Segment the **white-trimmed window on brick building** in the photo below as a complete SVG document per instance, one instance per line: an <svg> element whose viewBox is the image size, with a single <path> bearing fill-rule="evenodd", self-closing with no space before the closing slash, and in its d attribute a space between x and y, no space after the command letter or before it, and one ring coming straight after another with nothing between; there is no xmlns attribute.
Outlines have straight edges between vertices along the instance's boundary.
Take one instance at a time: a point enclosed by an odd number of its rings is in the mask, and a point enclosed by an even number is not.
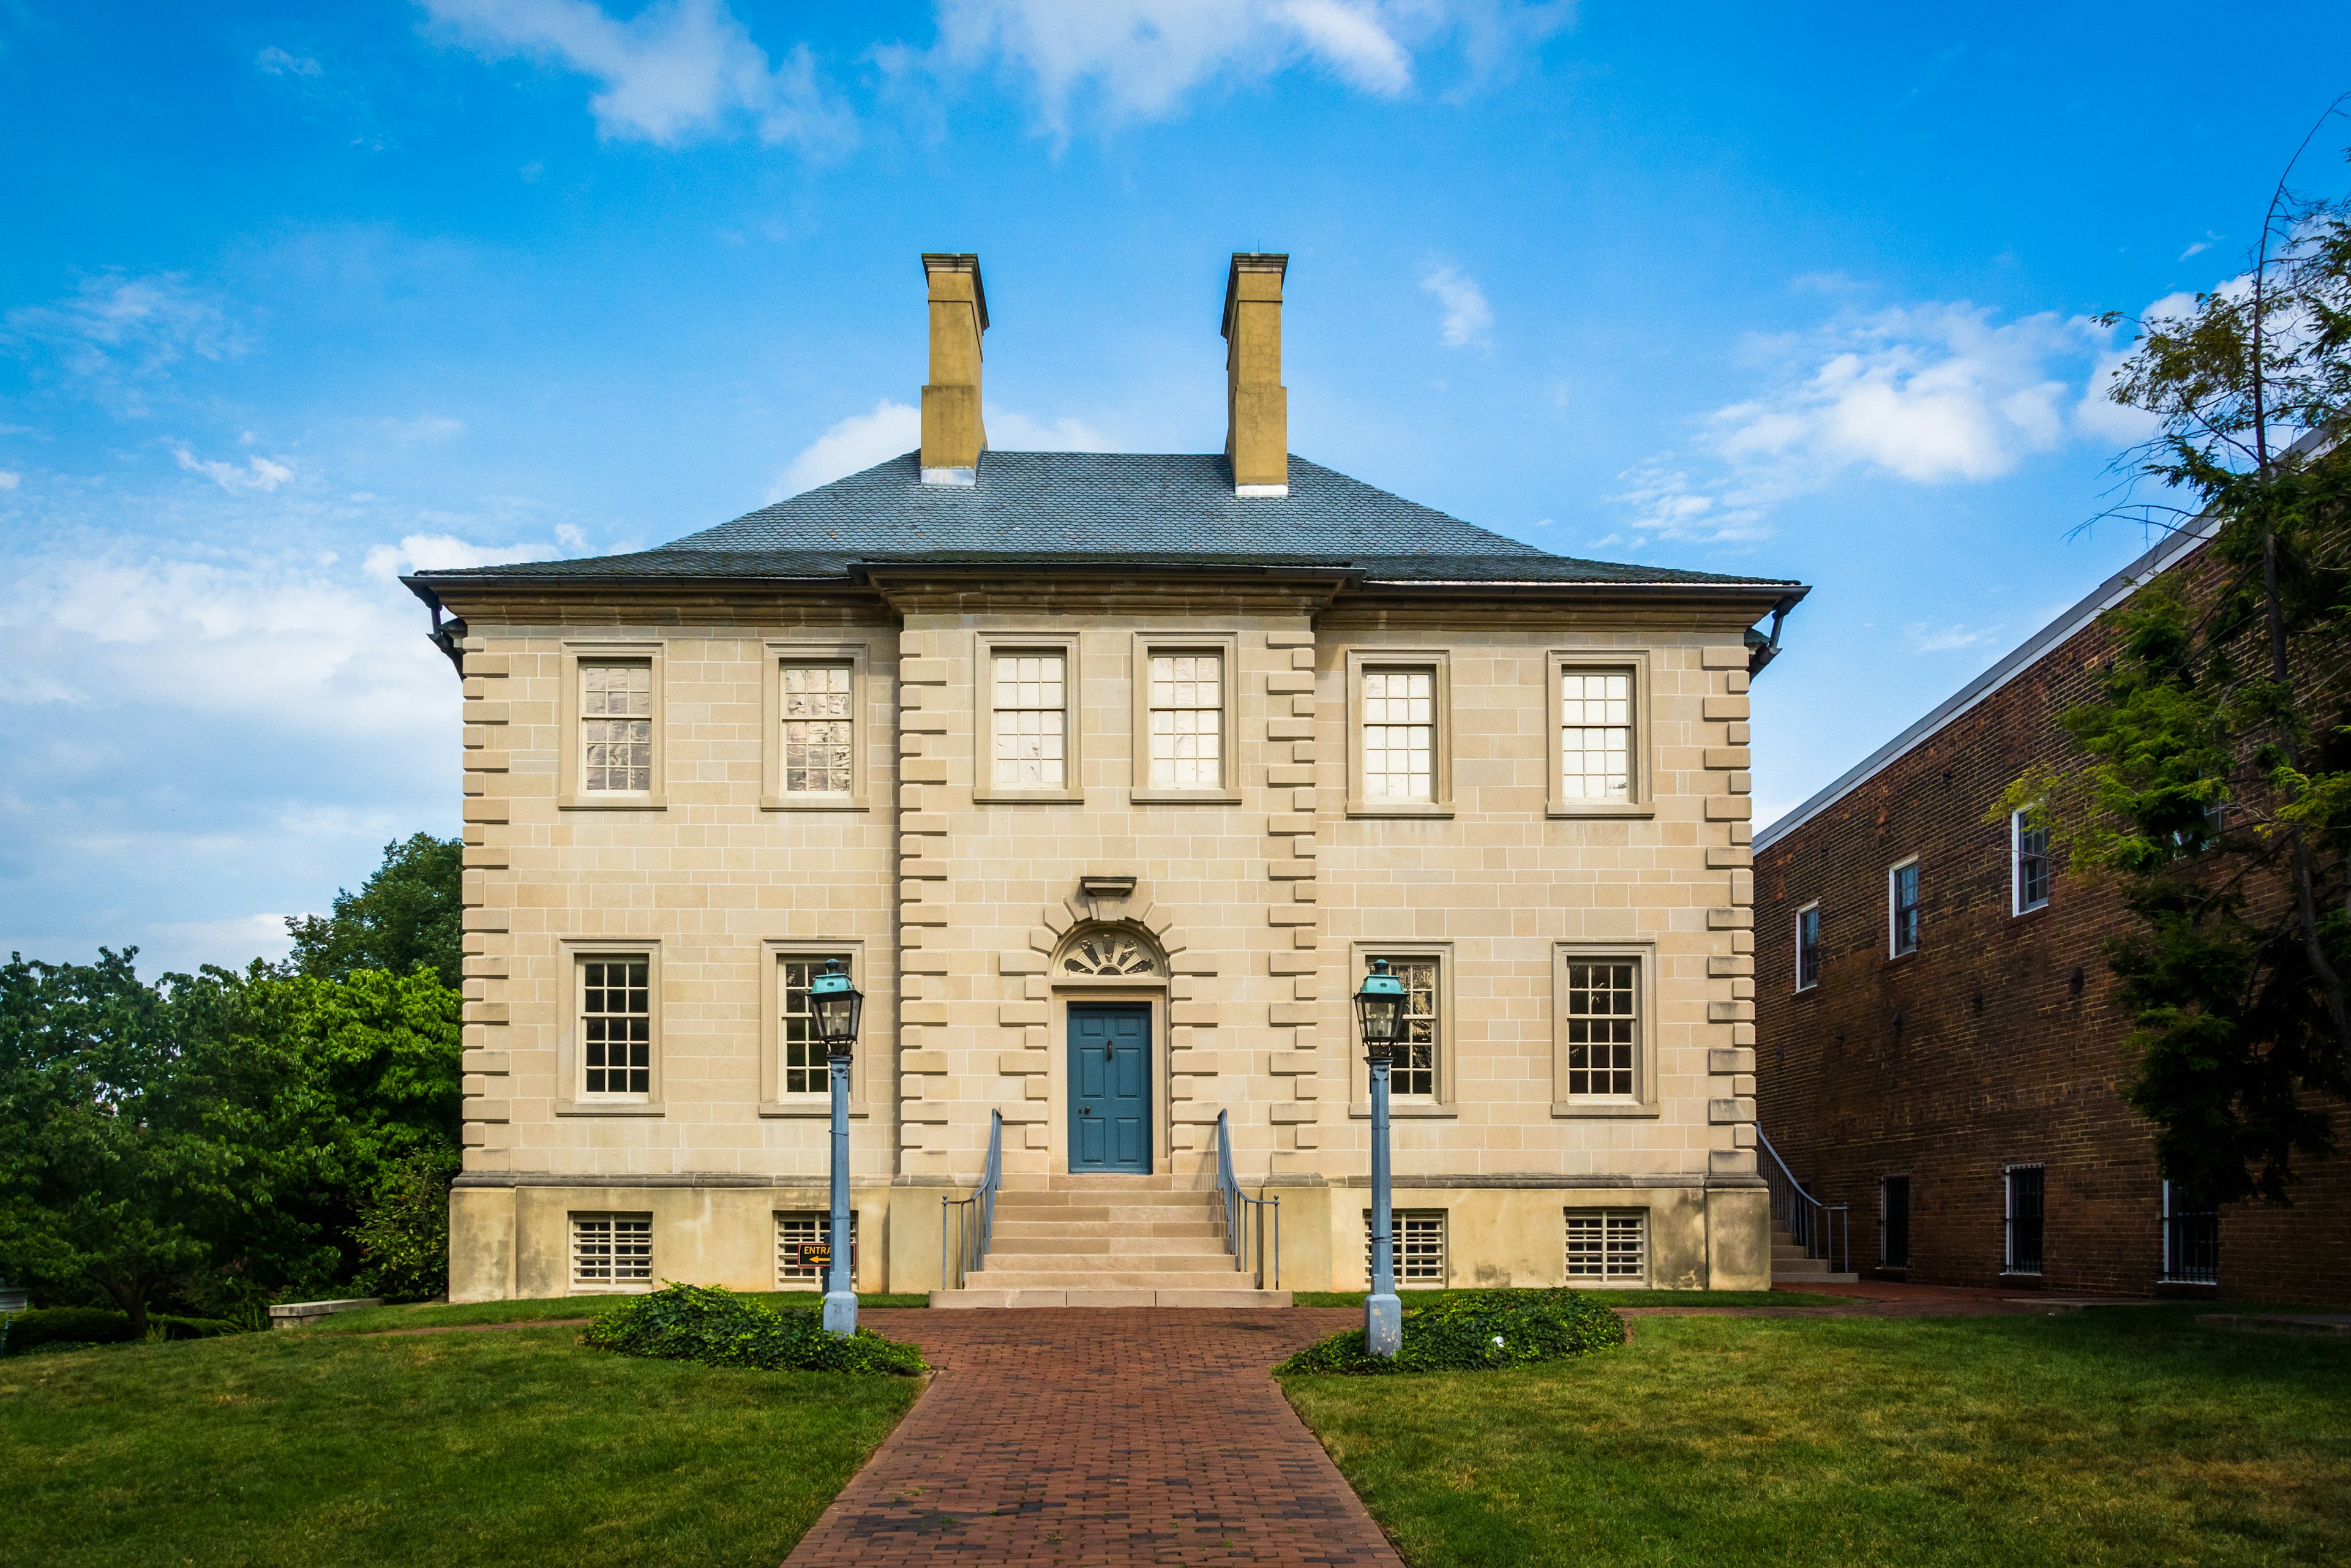
<svg viewBox="0 0 2351 1568"><path fill-rule="evenodd" d="M2215 1205L2167 1180L2161 1186L2163 1246L2162 1278L2166 1283L2217 1284L2220 1241L2220 1217Z"/></svg>
<svg viewBox="0 0 2351 1568"><path fill-rule="evenodd" d="M1443 1288L1448 1281L1447 1252L1447 1211L1440 1209L1393 1209L1392 1261L1398 1287ZM1373 1253L1372 1210L1364 1209L1365 1278L1371 1278Z"/></svg>
<svg viewBox="0 0 2351 1568"><path fill-rule="evenodd" d="M779 1211L776 1213L776 1282L778 1289L824 1288L828 1271L825 1262L831 1239L831 1214L826 1211ZM859 1233L858 1216L853 1208L850 1217L850 1269L852 1281L857 1277Z"/></svg>
<svg viewBox="0 0 2351 1568"><path fill-rule="evenodd" d="M1633 749L1633 674L1628 671L1598 671L1570 668L1561 671L1561 797L1568 803L1622 802L1631 800Z"/></svg>
<svg viewBox="0 0 2351 1568"><path fill-rule="evenodd" d="M1390 1075L1390 1093L1396 1098L1433 1102L1440 1096L1441 1017L1439 987L1444 983L1439 962L1435 956L1384 955L1405 988L1404 1032L1393 1050Z"/></svg>
<svg viewBox="0 0 2351 1568"><path fill-rule="evenodd" d="M830 958L840 957L846 970L853 967L851 954L809 955L796 953L778 958L778 1040L782 1054L780 1091L786 1096L823 1095L830 1093L830 1058L817 1032L815 1016L810 1002L810 988L825 971Z"/></svg>
<svg viewBox="0 0 2351 1568"><path fill-rule="evenodd" d="M651 1091L653 1019L650 957L640 953L585 955L578 960L578 1032L581 1096L591 1098L646 1098Z"/></svg>
<svg viewBox="0 0 2351 1568"><path fill-rule="evenodd" d="M1571 956L1565 961L1563 1013L1566 1093L1570 1099L1629 1099L1636 1093L1641 1024L1639 1010L1640 964L1632 957L1585 958Z"/></svg>
<svg viewBox="0 0 2351 1568"><path fill-rule="evenodd" d="M1062 789L1069 786L1068 760L1066 658L1054 652L998 652L992 655L993 751L991 778L995 788L1012 790Z"/></svg>
<svg viewBox="0 0 2351 1568"><path fill-rule="evenodd" d="M1819 984L1820 963L1821 904L1816 901L1799 909L1794 918L1794 988L1800 991L1811 989Z"/></svg>
<svg viewBox="0 0 2351 1568"><path fill-rule="evenodd" d="M787 797L850 796L854 789L855 722L853 714L854 668L844 663L788 664L781 666L782 789Z"/></svg>
<svg viewBox="0 0 2351 1568"><path fill-rule="evenodd" d="M1205 790L1222 789L1225 776L1223 655L1216 652L1152 653L1148 658L1149 785L1153 789Z"/></svg>
<svg viewBox="0 0 2351 1568"><path fill-rule="evenodd" d="M2046 906L2050 900L2051 880L2048 826L2045 820L2035 825L2028 810L2011 813L2011 912L2017 915Z"/></svg>
<svg viewBox="0 0 2351 1568"><path fill-rule="evenodd" d="M1362 678L1364 799L1370 804L1402 801L1426 803L1435 800L1437 725L1434 670L1424 668L1367 668Z"/></svg>
<svg viewBox="0 0 2351 1568"><path fill-rule="evenodd" d="M578 665L580 688L579 698L580 759L580 788L583 794L650 794L653 788L653 755L652 669L648 661L580 661Z"/></svg>
<svg viewBox="0 0 2351 1568"><path fill-rule="evenodd" d="M1916 856L1888 868L1889 955L1896 957L1916 952L1919 946L1921 923L1919 864Z"/></svg>
<svg viewBox="0 0 2351 1568"><path fill-rule="evenodd" d="M652 1216L647 1213L575 1213L571 1215L571 1283L575 1288L612 1290L649 1286L653 1278Z"/></svg>
<svg viewBox="0 0 2351 1568"><path fill-rule="evenodd" d="M1645 1284L1647 1277L1647 1210L1638 1209L1569 1209L1565 1211L1565 1276L1570 1284L1635 1286Z"/></svg>
<svg viewBox="0 0 2351 1568"><path fill-rule="evenodd" d="M2004 1273L2037 1276L2044 1271L2045 1167L2038 1165L2007 1166L2003 1172Z"/></svg>

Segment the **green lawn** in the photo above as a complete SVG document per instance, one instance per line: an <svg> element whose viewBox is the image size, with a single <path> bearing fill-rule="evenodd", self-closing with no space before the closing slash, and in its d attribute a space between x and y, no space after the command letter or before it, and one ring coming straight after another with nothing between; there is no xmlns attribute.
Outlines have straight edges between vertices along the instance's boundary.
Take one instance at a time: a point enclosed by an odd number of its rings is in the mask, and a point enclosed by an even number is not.
<svg viewBox="0 0 2351 1568"><path fill-rule="evenodd" d="M1415 1568L1460 1564L2314 1564L2351 1563L2351 1345L2198 1330L2186 1305L2008 1318L1831 1319L1641 1318L1632 1344L1574 1362L1518 1371L1388 1379L1291 1378L1290 1399Z"/></svg>
<svg viewBox="0 0 2351 1568"><path fill-rule="evenodd" d="M573 1328L375 1339L296 1331L0 1359L0 1560L57 1568L155 1563L205 1568L275 1568L284 1564L643 1565L774 1568L917 1396L919 1379L716 1370L587 1351Z"/></svg>
<svg viewBox="0 0 2351 1568"><path fill-rule="evenodd" d="M1756 1306L1799 1307L1849 1305L1853 1298L1824 1293L1787 1291L1743 1291L1613 1290L1596 1293L1613 1306L1752 1307ZM1292 1293L1294 1307L1361 1307L1367 1292L1299 1292ZM1398 1295L1406 1308L1470 1292L1466 1291L1399 1291Z"/></svg>
<svg viewBox="0 0 2351 1568"><path fill-rule="evenodd" d="M333 1315L304 1329L272 1331L281 1333L354 1333L384 1330L595 1317L624 1301L640 1299L636 1295L617 1293L505 1301L462 1304L423 1303L361 1309ZM818 1307L822 1298L812 1291L743 1293L775 1306L803 1309ZM928 1294L863 1293L859 1296L860 1307L928 1307Z"/></svg>

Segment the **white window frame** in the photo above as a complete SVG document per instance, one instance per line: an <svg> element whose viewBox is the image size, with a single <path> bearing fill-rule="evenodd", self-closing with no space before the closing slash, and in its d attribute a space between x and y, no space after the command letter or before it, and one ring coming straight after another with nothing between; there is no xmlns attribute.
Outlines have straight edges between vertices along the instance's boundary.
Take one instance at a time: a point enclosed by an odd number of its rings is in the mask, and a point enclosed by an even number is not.
<svg viewBox="0 0 2351 1568"><path fill-rule="evenodd" d="M1920 857L1915 854L1889 865L1886 873L1886 903L1889 958L1900 958L1915 953L1923 946L1923 871L1919 871L1917 876L1917 902L1912 906L1917 915L1916 928L1911 947L1902 948L1897 888L1899 873L1906 869L1920 868Z"/></svg>
<svg viewBox="0 0 2351 1568"><path fill-rule="evenodd" d="M868 983L863 941L857 939L769 939L760 944L760 1116L774 1118L822 1118L830 1116L830 1088L800 1094L785 1093L782 967L785 962L843 957L853 986L868 995L861 1034L864 1042L889 1038L879 1014L888 999L873 994L877 988ZM868 1073L873 1071L872 1045L863 1042L852 1057L850 1086L851 1115L861 1120L869 1114Z"/></svg>
<svg viewBox="0 0 2351 1568"><path fill-rule="evenodd" d="M552 1109L559 1115L664 1115L664 1013L661 942L643 938L562 938L559 943L565 998L562 1027L557 1041L559 1097ZM643 1095L588 1094L585 1088L586 1051L580 1027L584 979L580 967L589 961L643 960L648 964L651 1014L648 1092Z"/></svg>
<svg viewBox="0 0 2351 1568"><path fill-rule="evenodd" d="M1568 1207L1562 1214L1562 1277L1566 1285L1580 1289L1645 1289L1648 1283L1651 1263L1650 1210L1643 1208L1592 1207ZM1576 1272L1576 1222L1599 1225L1600 1273ZM1622 1272L1621 1239L1629 1232L1637 1253L1637 1268Z"/></svg>
<svg viewBox="0 0 2351 1568"><path fill-rule="evenodd" d="M774 1210L774 1289L779 1291L823 1291L828 1288L825 1273L811 1275L787 1271L786 1246L797 1246L804 1229L814 1240L829 1239L831 1217L830 1209ZM853 1290L860 1274L862 1230L859 1211L852 1207L850 1213L850 1272Z"/></svg>
<svg viewBox="0 0 2351 1568"><path fill-rule="evenodd" d="M1654 813L1649 716L1651 682L1648 652L1637 649L1554 649L1547 657L1548 790L1547 816L1557 818L1653 817ZM1569 674L1624 674L1629 677L1628 799L1619 801L1570 799L1565 795L1563 677Z"/></svg>
<svg viewBox="0 0 2351 1568"><path fill-rule="evenodd" d="M1794 914L1792 936L1793 947L1792 961L1793 990L1800 993L1817 988L1820 983L1819 919L1822 903L1816 899L1799 907ZM1808 915L1813 917L1813 939L1812 946L1813 969L1808 978L1805 967L1804 920Z"/></svg>
<svg viewBox="0 0 2351 1568"><path fill-rule="evenodd" d="M1400 1119L1455 1116L1458 1050L1454 999L1458 989L1454 944L1447 942L1356 942L1350 945L1348 973L1357 977L1367 974L1372 958L1433 963L1437 967L1437 1089L1433 1097L1408 1097L1394 1093L1392 1071L1391 1116ZM1368 1121L1370 1114L1369 1070L1359 1052L1351 1052L1350 1118Z"/></svg>
<svg viewBox="0 0 2351 1568"><path fill-rule="evenodd" d="M1449 1287L1449 1211L1442 1208L1392 1208L1392 1263L1397 1289L1444 1289ZM1362 1210L1364 1239L1364 1270L1367 1281L1373 1271L1373 1211L1368 1207Z"/></svg>
<svg viewBox="0 0 2351 1568"><path fill-rule="evenodd" d="M1238 804L1242 799L1238 789L1239 640L1238 634L1135 632L1133 639L1131 667L1134 713L1130 801L1134 804ZM1188 655L1214 655L1221 661L1220 724L1220 779L1215 785L1196 788L1164 788L1152 783L1151 661L1155 657Z"/></svg>
<svg viewBox="0 0 2351 1568"><path fill-rule="evenodd" d="M579 641L563 644L562 685L559 704L561 745L559 757L558 807L561 810L649 810L666 808L665 675L664 644L657 641ZM589 791L584 789L585 735L581 695L583 664L643 664L649 668L652 788L645 791Z"/></svg>
<svg viewBox="0 0 2351 1568"><path fill-rule="evenodd" d="M614 1294L648 1292L655 1287L652 1213L640 1211L580 1211L567 1215L569 1240L568 1294ZM596 1272L588 1249L600 1233L601 1237L604 1273ZM622 1244L631 1248L631 1256L624 1260L618 1252ZM642 1245L642 1264L634 1250ZM592 1228L604 1227L601 1233Z"/></svg>
<svg viewBox="0 0 2351 1568"><path fill-rule="evenodd" d="M985 632L977 635L972 686L975 763L973 800L982 803L1082 803L1085 724L1080 638L1074 634ZM1034 789L1010 788L995 784L995 662L998 656L1056 655L1063 661L1063 786Z"/></svg>
<svg viewBox="0 0 2351 1568"><path fill-rule="evenodd" d="M870 758L875 742L888 727L873 723L874 704L869 676L869 646L862 642L830 643L776 640L766 642L762 680L762 764L760 809L774 811L865 811L870 810ZM789 666L849 666L852 735L851 789L846 792L792 792L786 790L783 678Z"/></svg>
<svg viewBox="0 0 2351 1568"><path fill-rule="evenodd" d="M2041 856L2043 881L2042 896L2035 902L2025 902L2024 852L2023 839L2027 831L2025 810L2016 810L2011 816L2011 917L2018 916L2048 906L2053 887L2053 873L2049 863L2048 842L2044 828Z"/></svg>
<svg viewBox="0 0 2351 1568"><path fill-rule="evenodd" d="M1454 813L1449 650L1425 648L1350 648L1345 656L1347 703L1347 815L1361 818L1450 818ZM1368 797L1365 790L1364 722L1364 676L1374 673L1428 673L1431 676L1432 716L1431 800L1419 801Z"/></svg>
<svg viewBox="0 0 2351 1568"><path fill-rule="evenodd" d="M1650 1117L1659 1114L1656 1061L1657 1031L1657 958L1654 944L1592 943L1553 943L1551 1008L1553 1031L1552 1117L1561 1118ZM1629 1096L1573 1095L1569 1094L1570 1049L1567 1007L1569 964L1586 962L1632 963L1635 967L1634 1092Z"/></svg>

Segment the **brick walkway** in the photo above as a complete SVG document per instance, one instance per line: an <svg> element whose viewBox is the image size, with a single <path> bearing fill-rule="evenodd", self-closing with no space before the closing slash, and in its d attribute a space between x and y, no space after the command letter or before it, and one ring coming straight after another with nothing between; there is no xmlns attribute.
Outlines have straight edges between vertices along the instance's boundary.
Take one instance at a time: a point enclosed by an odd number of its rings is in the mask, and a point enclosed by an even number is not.
<svg viewBox="0 0 2351 1568"><path fill-rule="evenodd" d="M918 1343L939 1375L914 1408L788 1559L794 1568L880 1568L906 1563L1030 1564L1095 1568L1131 1564L1401 1565L1398 1557L1269 1376L1269 1368L1292 1350L1361 1322L1359 1310L1222 1311L1190 1310L866 1311L860 1320L884 1335Z"/></svg>

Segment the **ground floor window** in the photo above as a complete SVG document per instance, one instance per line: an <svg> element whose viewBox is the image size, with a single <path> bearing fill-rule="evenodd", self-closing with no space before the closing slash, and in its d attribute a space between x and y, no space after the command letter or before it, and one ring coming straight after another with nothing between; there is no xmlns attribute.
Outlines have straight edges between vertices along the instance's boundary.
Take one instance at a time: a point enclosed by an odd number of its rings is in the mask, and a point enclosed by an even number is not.
<svg viewBox="0 0 2351 1568"><path fill-rule="evenodd" d="M2005 1204L2005 1273L2038 1275L2043 1271L2043 1229L2046 1168L2039 1166L2009 1166L2004 1173Z"/></svg>
<svg viewBox="0 0 2351 1568"><path fill-rule="evenodd" d="M571 1216L572 1241L572 1283L584 1286L612 1286L652 1281L652 1225L650 1214L575 1214Z"/></svg>
<svg viewBox="0 0 2351 1568"><path fill-rule="evenodd" d="M1447 1282L1447 1213L1443 1210L1393 1210L1394 1229L1392 1259L1397 1285L1412 1284L1442 1288ZM1365 1209L1364 1213L1366 1278L1371 1274L1373 1239L1371 1210Z"/></svg>
<svg viewBox="0 0 2351 1568"><path fill-rule="evenodd" d="M1909 1261L1909 1178L1906 1176L1891 1176L1883 1178L1881 1185L1881 1266L1888 1268L1906 1268Z"/></svg>
<svg viewBox="0 0 2351 1568"><path fill-rule="evenodd" d="M1646 1210L1569 1209L1565 1214L1566 1277L1570 1282L1642 1283L1646 1279Z"/></svg>
<svg viewBox="0 0 2351 1568"><path fill-rule="evenodd" d="M831 1240L831 1214L826 1211L778 1212L776 1218L776 1281L780 1288L790 1288L804 1284L824 1285L827 1270L816 1260L823 1255ZM859 1228L856 1210L850 1217L850 1270L853 1281L857 1273Z"/></svg>
<svg viewBox="0 0 2351 1568"><path fill-rule="evenodd" d="M2163 1279L2169 1282L2218 1284L2219 1217L2216 1207L2167 1180L2162 1185L2163 1227Z"/></svg>

